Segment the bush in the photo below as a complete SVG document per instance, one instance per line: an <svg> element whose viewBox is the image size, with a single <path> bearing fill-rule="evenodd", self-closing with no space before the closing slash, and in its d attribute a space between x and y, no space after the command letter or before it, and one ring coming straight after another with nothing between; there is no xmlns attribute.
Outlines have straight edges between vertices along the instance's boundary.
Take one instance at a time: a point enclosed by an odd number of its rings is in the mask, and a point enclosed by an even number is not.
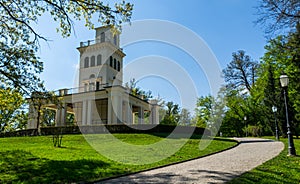
<svg viewBox="0 0 300 184"><path fill-rule="evenodd" d="M261 125L253 126L255 125L248 125L247 127L243 129L243 130L246 135L247 132L248 136L258 137L262 136L263 128Z"/></svg>

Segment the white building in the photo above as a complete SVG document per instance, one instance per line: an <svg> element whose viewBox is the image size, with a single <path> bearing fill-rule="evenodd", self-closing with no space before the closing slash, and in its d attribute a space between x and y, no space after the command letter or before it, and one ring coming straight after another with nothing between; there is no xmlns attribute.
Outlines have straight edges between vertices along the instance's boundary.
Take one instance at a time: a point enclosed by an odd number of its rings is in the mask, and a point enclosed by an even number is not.
<svg viewBox="0 0 300 184"><path fill-rule="evenodd" d="M114 33L109 25L104 27L96 28L96 33L95 40L80 43L80 47L76 49L80 52L79 71L79 80L78 88L68 89L63 89L59 90L59 94L62 98L60 106L53 104L45 104L42 108L49 108L56 111L56 126L66 126L66 113L73 113L75 116L75 122L80 125L122 124L144 124L144 113L149 111L149 116L147 122L151 124L158 124L159 122L157 101L155 100L146 101L139 97L130 94L128 89L127 89L122 86L123 80L123 59L125 55L119 45L120 38L118 33ZM37 128L37 114L35 109L30 105L29 121L27 127L28 128ZM138 116L137 121L136 120L136 115Z"/></svg>

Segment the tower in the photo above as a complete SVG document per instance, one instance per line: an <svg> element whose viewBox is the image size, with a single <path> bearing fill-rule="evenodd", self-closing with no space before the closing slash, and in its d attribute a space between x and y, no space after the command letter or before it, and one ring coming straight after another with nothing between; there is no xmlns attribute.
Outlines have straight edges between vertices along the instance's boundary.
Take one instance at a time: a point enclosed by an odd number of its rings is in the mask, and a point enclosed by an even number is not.
<svg viewBox="0 0 300 184"><path fill-rule="evenodd" d="M115 86L122 85L123 79L123 74L122 70L123 66L123 58L125 55L122 50L119 46L120 38L120 33L113 30L111 26L105 26L96 28L95 40L89 40L86 42L81 42L78 49L80 53L79 82L79 92L84 92L89 91L100 90L107 86Z"/></svg>

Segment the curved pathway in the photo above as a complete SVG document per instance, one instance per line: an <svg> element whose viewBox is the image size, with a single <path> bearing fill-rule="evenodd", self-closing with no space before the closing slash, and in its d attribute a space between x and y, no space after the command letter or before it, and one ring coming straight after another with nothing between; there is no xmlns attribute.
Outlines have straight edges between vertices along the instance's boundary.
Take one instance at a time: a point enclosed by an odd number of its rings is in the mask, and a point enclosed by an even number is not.
<svg viewBox="0 0 300 184"><path fill-rule="evenodd" d="M234 138L240 142L238 146L226 151L209 156L190 161L161 168L121 177L99 182L100 183L165 183L205 183L223 183L230 180L235 177L260 165L266 161L278 155L283 150L284 146L282 142L276 142L271 140L255 138Z"/></svg>

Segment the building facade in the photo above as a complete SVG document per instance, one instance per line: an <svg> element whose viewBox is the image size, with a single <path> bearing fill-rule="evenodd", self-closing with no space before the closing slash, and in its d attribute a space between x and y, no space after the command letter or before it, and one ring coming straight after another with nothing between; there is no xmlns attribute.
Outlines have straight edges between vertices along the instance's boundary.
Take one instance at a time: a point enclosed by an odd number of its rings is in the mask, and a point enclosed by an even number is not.
<svg viewBox="0 0 300 184"><path fill-rule="evenodd" d="M155 124L159 124L159 116L158 111L159 107L156 100L145 100L141 97L132 95L128 89L122 86L123 82L123 59L125 55L120 47L120 34L112 29L109 25L104 27L96 28L95 40L90 40L86 42L81 42L78 50L80 54L78 87L70 89L60 89L58 95L61 99L59 105L54 103L46 103L42 106L56 111L55 126L67 126L66 118L67 113L74 114L77 125L125 124L145 124L143 123ZM29 111L29 120L27 128L37 128L37 113L34 105L30 104ZM147 118L145 121L145 114L147 114Z"/></svg>

